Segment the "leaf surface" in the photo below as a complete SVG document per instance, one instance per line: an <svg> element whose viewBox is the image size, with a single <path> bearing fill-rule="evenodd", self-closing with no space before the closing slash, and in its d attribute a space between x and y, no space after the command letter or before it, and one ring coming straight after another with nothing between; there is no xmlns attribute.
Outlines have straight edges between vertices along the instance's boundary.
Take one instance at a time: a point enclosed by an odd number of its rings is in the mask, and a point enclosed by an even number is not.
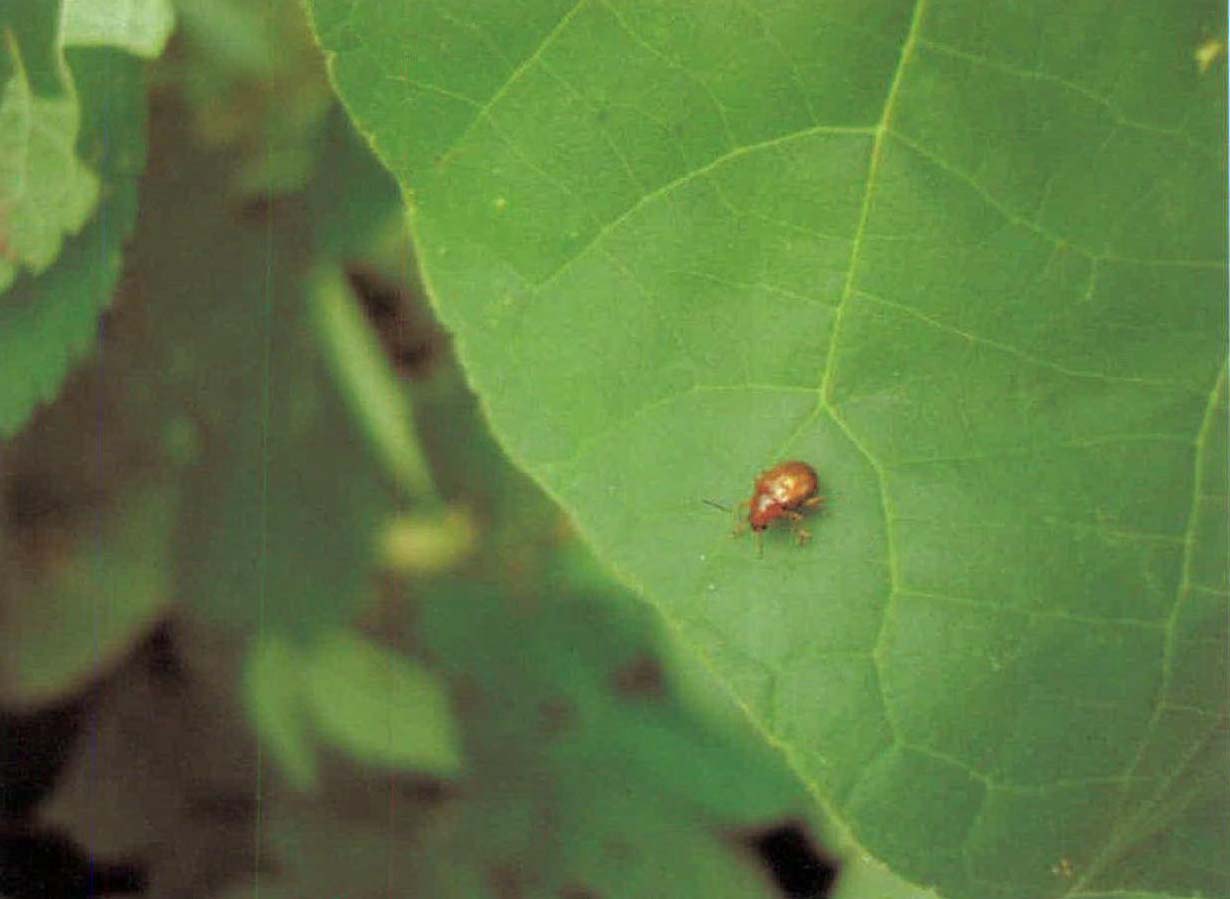
<svg viewBox="0 0 1230 899"><path fill-rule="evenodd" d="M0 601L4 613L2 634L6 649L0 668L0 697L8 708L44 706L79 691L101 671L121 662L139 636L150 629L167 606L166 536L174 504L167 491L148 490L129 498L123 515L111 514L97 524L90 538L80 539L49 572L21 557L13 545L0 557L6 574ZM3 542L15 543L7 533Z"/></svg>
<svg viewBox="0 0 1230 899"><path fill-rule="evenodd" d="M0 436L15 432L38 404L54 397L71 365L93 347L99 311L109 302L121 268L120 248L133 226L136 214L136 181L145 161L145 85L140 63L117 51L99 48L75 49L67 53L67 66L52 34L43 42L31 39L44 62L34 66L38 53L21 44L23 71L0 68L0 382ZM15 42L0 21L1 57L12 61Z"/></svg>
<svg viewBox="0 0 1230 899"><path fill-rule="evenodd" d="M408 658L346 633L327 636L311 655L306 671L308 703L316 725L324 737L369 764L418 770L442 777L455 775L463 768L454 721L441 683L427 669Z"/></svg>
<svg viewBox="0 0 1230 899"><path fill-rule="evenodd" d="M65 236L78 232L99 201L99 178L76 153L82 113L71 74L62 55L59 3L25 4L0 19L0 165L0 241L5 252L0 253L0 291L7 289L21 268L36 274L45 270L58 255Z"/></svg>
<svg viewBox="0 0 1230 899"><path fill-rule="evenodd" d="M315 744L322 741L369 765L388 770L406 770L439 777L456 776L463 766L454 719L441 683L430 671L405 655L387 649L341 629L304 648L276 635L251 643L245 674L247 701L262 735L268 737L275 755L291 783L302 790L316 786Z"/></svg>
<svg viewBox="0 0 1230 899"><path fill-rule="evenodd" d="M66 45L81 46L102 45L118 47L145 58L154 58L160 55L174 27L174 13L169 0L65 0L62 24L62 35Z"/></svg>
<svg viewBox="0 0 1230 899"><path fill-rule="evenodd" d="M1221 8L919 1L848 5L598 3L480 4L473 8L312 0L317 26L343 100L409 196L423 273L503 445L570 510L598 552L702 649L754 718L867 850L904 878L955 897L1019 899L1101 889L1230 895L1226 856L1207 828L1225 810L1227 629L1225 59ZM773 531L760 559L701 500L742 501L758 470L787 457L814 462L830 498L806 548Z"/></svg>

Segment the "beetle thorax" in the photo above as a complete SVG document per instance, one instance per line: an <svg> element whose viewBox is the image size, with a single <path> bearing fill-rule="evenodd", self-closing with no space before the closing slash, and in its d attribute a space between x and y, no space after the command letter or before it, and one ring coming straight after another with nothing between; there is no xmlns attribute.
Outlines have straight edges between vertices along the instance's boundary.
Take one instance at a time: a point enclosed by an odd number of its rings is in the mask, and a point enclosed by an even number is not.
<svg viewBox="0 0 1230 899"><path fill-rule="evenodd" d="M751 512L754 517L760 518L782 504L781 500L770 492L762 492L756 496L751 508Z"/></svg>
<svg viewBox="0 0 1230 899"><path fill-rule="evenodd" d="M755 496L750 506L749 521L754 530L763 530L774 520L780 517L783 513L783 505L770 491L762 491Z"/></svg>

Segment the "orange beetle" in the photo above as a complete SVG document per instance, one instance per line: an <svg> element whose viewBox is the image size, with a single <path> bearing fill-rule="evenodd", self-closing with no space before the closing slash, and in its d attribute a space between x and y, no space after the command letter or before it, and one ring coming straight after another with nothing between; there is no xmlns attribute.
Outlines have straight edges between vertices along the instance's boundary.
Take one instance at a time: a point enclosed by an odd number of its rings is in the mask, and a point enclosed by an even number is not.
<svg viewBox="0 0 1230 899"><path fill-rule="evenodd" d="M781 463L761 473L756 480L751 500L746 504L748 509L748 523L754 532L764 532L771 523L780 518L791 520L796 539L801 545L811 538L810 533L798 525L803 518L802 511L820 508L824 503L824 497L818 495L819 485L818 477L814 469L806 463L796 460Z"/></svg>

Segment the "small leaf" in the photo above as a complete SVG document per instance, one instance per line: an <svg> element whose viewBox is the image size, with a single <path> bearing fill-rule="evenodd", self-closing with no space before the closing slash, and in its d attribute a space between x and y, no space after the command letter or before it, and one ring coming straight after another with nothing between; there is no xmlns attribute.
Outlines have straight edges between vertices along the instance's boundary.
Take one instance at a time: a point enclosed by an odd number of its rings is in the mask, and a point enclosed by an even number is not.
<svg viewBox="0 0 1230 899"><path fill-rule="evenodd" d="M313 719L322 736L363 762L445 776L457 775L462 766L458 736L448 698L439 680L409 658L379 647L352 634L340 633L325 638L307 655L304 672L306 700Z"/></svg>
<svg viewBox="0 0 1230 899"><path fill-rule="evenodd" d="M170 603L167 531L177 507L170 490L149 488L127 499L122 512L114 509L90 530L73 535L70 553L41 577L31 575L32 566L19 564L16 547L9 545L0 557L0 643L6 647L0 658L0 699L6 706L32 706L51 703L83 688L89 679L121 661L141 635L148 630Z"/></svg>
<svg viewBox="0 0 1230 899"><path fill-rule="evenodd" d="M322 264L316 270L308 285L313 319L331 373L374 451L408 497L422 502L438 504L439 498L417 439L410 403L385 355L369 322L364 319L358 300L336 267Z"/></svg>
<svg viewBox="0 0 1230 899"><path fill-rule="evenodd" d="M65 46L109 46L124 50L147 59L155 58L160 55L174 27L174 13L169 0L63 0L62 41Z"/></svg>
<svg viewBox="0 0 1230 899"><path fill-rule="evenodd" d="M82 111L72 75L63 60L61 36L55 29L57 3L27 6L16 14L25 21L0 19L0 294L10 287L19 270L40 274L58 257L64 238L78 232L97 206L100 189L98 177L77 154Z"/></svg>
<svg viewBox="0 0 1230 899"><path fill-rule="evenodd" d="M244 695L256 729L293 787L304 792L314 789L318 781L317 761L311 725L304 702L304 675L305 655L302 649L286 638L268 634L255 640L249 645L243 678Z"/></svg>
<svg viewBox="0 0 1230 899"><path fill-rule="evenodd" d="M68 53L74 86L71 103L82 103L81 133L72 160L52 153L34 164L39 174L28 168L25 154L36 150L18 131L0 122L0 193L17 194L14 207L0 208L0 256L9 259L7 276L0 260L0 281L13 278L19 258L38 259L46 268L36 277L23 273L6 293L0 295L0 437L17 431L37 405L54 397L71 365L93 348L99 311L109 302L120 271L120 249L135 223L137 203L136 182L145 160L145 84L141 66L134 58L114 50L82 49ZM94 178L93 171L103 178L99 211L80 233L60 245L63 230L54 239L44 214L58 207L69 212L71 221L84 221L82 200L91 189L72 190ZM15 114L11 101L26 88L0 79L0 118ZM74 118L63 96L48 101L66 123ZM52 191L59 199L34 199L21 184L32 176L31 191ZM37 215L13 218L17 208L30 201L38 207ZM31 240L42 248L20 257L13 247ZM62 163L66 168L50 172L47 167Z"/></svg>
<svg viewBox="0 0 1230 899"><path fill-rule="evenodd" d="M242 0L198 0L177 4L178 24L175 61L164 73L177 85L198 139L210 145L238 151L238 156L215 189L247 200L272 194L290 194L305 186L315 171L335 99L324 74L322 58L306 27L298 2L255 4Z"/></svg>

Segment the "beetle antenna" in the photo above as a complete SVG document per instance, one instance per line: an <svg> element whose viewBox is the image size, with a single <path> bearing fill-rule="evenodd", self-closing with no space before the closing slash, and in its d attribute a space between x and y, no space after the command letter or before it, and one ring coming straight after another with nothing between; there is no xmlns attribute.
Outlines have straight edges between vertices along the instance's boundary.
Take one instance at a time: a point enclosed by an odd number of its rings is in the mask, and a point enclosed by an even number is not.
<svg viewBox="0 0 1230 899"><path fill-rule="evenodd" d="M705 499L701 501L708 505L730 514L733 510L729 507L723 505L711 500Z"/></svg>

